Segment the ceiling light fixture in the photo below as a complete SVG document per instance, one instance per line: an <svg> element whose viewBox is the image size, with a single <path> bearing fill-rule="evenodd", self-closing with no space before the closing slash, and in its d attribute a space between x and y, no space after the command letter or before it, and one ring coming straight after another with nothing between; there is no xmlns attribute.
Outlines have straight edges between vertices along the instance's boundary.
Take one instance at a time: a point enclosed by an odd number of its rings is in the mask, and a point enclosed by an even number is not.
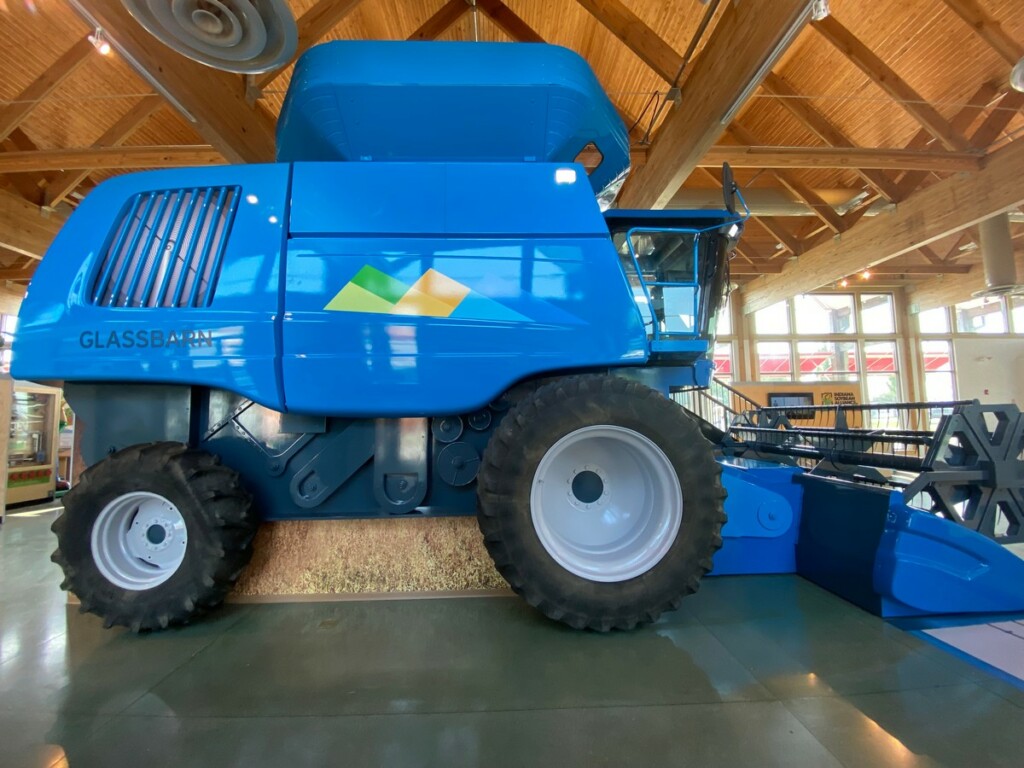
<svg viewBox="0 0 1024 768"><path fill-rule="evenodd" d="M108 56L112 51L111 44L106 38L102 29L102 28L97 27L92 35L89 35L87 39L101 55Z"/></svg>
<svg viewBox="0 0 1024 768"><path fill-rule="evenodd" d="M813 21L819 21L829 16L830 14L829 0L814 0L812 8L811 17Z"/></svg>
<svg viewBox="0 0 1024 768"><path fill-rule="evenodd" d="M132 67L136 73L152 86L161 95L181 114L192 123L198 123L197 119L167 89L164 85L121 45L104 32L104 39L117 54ZM68 0L69 3L85 21L99 31L100 27L97 21L83 4L81 0Z"/></svg>
<svg viewBox="0 0 1024 768"><path fill-rule="evenodd" d="M864 270L860 275L862 279L867 280L871 278L872 274L869 270Z"/></svg>
<svg viewBox="0 0 1024 768"><path fill-rule="evenodd" d="M843 278L839 283L840 287L844 288L848 287L849 283L849 281L845 278Z"/></svg>
<svg viewBox="0 0 1024 768"><path fill-rule="evenodd" d="M1013 68L1010 75L1010 86L1015 90L1019 92L1024 92L1024 57L1022 57Z"/></svg>

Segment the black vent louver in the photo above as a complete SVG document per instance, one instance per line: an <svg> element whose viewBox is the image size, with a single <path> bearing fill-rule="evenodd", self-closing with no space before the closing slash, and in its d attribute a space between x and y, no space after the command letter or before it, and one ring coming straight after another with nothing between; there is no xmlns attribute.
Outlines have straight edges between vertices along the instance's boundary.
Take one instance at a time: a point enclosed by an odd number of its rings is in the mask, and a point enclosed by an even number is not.
<svg viewBox="0 0 1024 768"><path fill-rule="evenodd" d="M240 188L232 186L183 189L139 193L128 201L108 241L89 294L90 302L100 306L123 307L207 307L211 301L240 195Z"/></svg>

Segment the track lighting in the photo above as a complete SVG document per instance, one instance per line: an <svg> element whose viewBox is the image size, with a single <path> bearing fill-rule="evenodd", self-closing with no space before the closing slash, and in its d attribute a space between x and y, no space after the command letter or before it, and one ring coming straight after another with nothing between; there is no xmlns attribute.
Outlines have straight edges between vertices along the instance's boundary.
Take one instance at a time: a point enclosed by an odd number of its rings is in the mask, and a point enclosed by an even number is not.
<svg viewBox="0 0 1024 768"><path fill-rule="evenodd" d="M867 280L871 278L872 274L869 270L864 270L860 275L863 280Z"/></svg>
<svg viewBox="0 0 1024 768"><path fill-rule="evenodd" d="M102 29L102 28L97 27L92 35L88 35L88 40L101 55L106 56L110 55L111 51L111 44L106 38Z"/></svg>

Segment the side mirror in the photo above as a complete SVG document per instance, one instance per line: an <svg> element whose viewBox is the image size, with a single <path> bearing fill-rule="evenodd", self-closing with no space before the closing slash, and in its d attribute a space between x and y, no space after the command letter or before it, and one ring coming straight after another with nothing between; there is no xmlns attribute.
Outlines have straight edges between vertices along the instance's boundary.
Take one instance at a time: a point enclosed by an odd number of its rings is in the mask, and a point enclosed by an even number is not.
<svg viewBox="0 0 1024 768"><path fill-rule="evenodd" d="M732 170L728 163L723 163L722 172L722 180L724 204L726 209L735 216L737 212L736 203L736 197L737 187Z"/></svg>

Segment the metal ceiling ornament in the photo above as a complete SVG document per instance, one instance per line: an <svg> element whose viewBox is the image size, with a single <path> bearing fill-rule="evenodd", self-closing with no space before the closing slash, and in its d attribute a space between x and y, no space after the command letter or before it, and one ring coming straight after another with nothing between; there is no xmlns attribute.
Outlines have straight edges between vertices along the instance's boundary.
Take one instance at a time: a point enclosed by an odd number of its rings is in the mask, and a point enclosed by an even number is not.
<svg viewBox="0 0 1024 768"><path fill-rule="evenodd" d="M296 22L286 0L158 0L122 0L123 4L135 19L154 37L186 57L216 69L242 74L259 74L282 67L291 60L297 49L298 36Z"/></svg>

